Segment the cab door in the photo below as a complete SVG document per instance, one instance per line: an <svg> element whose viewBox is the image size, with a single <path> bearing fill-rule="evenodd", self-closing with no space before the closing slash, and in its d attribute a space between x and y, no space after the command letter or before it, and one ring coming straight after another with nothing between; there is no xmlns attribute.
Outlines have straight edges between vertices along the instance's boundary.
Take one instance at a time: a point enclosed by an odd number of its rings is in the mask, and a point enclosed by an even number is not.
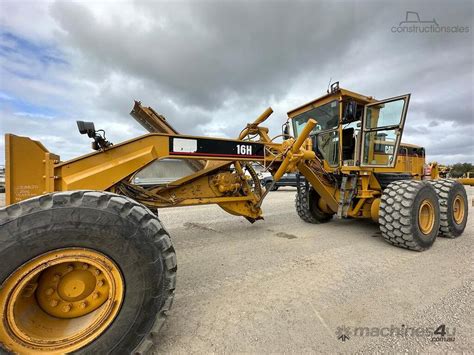
<svg viewBox="0 0 474 355"><path fill-rule="evenodd" d="M368 167L394 167L396 162L404 125L410 97L410 94L390 98L365 105L362 123L362 135L359 161L361 166Z"/></svg>

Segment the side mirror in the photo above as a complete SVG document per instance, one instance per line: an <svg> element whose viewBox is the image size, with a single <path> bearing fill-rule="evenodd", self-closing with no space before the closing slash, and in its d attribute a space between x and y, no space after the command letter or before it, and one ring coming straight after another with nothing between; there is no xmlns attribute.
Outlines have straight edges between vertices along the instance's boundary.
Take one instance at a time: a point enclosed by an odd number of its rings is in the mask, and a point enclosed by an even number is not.
<svg viewBox="0 0 474 355"><path fill-rule="evenodd" d="M111 146L113 144L105 139L105 131L101 130L95 131L95 127L93 122L76 121L80 134L87 134L90 139L91 137L94 141L92 143L92 149L97 150L103 150Z"/></svg>
<svg viewBox="0 0 474 355"><path fill-rule="evenodd" d="M290 131L289 122L285 122L287 123L283 124L282 129L282 135L284 139L286 139L290 138Z"/></svg>
<svg viewBox="0 0 474 355"><path fill-rule="evenodd" d="M87 134L89 138L94 138L96 133L94 124L93 122L77 121L76 121L80 134Z"/></svg>

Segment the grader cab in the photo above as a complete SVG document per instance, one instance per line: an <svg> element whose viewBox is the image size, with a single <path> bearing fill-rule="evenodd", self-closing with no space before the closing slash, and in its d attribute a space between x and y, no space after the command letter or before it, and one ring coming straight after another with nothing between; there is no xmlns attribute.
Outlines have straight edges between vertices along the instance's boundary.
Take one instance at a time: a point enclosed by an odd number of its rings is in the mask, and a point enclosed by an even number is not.
<svg viewBox="0 0 474 355"><path fill-rule="evenodd" d="M216 204L229 213L244 217L252 223L262 218L261 206L270 189L262 189L252 164L259 164L278 181L286 172L297 172L300 179L296 196L296 212L304 221L315 224L328 222L333 218L370 218L380 224L381 234L388 243L408 249L422 251L429 248L438 235L454 239L462 234L467 220L467 197L463 185L453 180L439 179L434 169L428 174L423 147L401 143L410 94L379 101L335 86L326 95L288 112L288 123L282 134L272 138L262 124L273 111L269 109L242 130L236 140L181 135L160 115L136 102L132 114L150 133L118 144L108 143L104 132L87 122L78 122L79 131L93 140L94 152L66 161L46 149L40 142L11 134L6 134L6 207L0 209L0 314L2 321L0 341L3 350L19 353L66 353L70 352L125 353L146 353L159 339L158 333L172 304L176 282L176 256L170 237L158 218L160 208L212 204ZM288 130L290 121L293 128L294 138ZM281 143L275 140L278 136L285 138Z"/></svg>

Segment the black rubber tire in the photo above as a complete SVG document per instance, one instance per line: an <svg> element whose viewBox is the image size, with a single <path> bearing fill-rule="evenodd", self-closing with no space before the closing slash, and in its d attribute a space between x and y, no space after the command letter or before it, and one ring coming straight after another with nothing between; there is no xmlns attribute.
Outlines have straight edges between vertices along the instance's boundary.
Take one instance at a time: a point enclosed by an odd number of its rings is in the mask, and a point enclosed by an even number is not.
<svg viewBox="0 0 474 355"><path fill-rule="evenodd" d="M273 182L271 181L267 181L265 184L265 189L268 190L269 190ZM276 185L272 187L270 191L274 191L278 190L279 187Z"/></svg>
<svg viewBox="0 0 474 355"><path fill-rule="evenodd" d="M38 255L57 249L73 247L82 247L96 250L108 256L119 266L125 283L125 294L121 308L115 319L108 329L94 341L83 348L79 349L76 353L88 353L109 354L144 353L152 347L154 336L161 327L172 304L176 280L176 256L168 234L156 216L147 208L131 199L111 193L94 191L71 191L44 195L23 201L0 209L0 259L2 263L0 270L0 284L18 267Z"/></svg>
<svg viewBox="0 0 474 355"><path fill-rule="evenodd" d="M438 196L440 207L440 221L439 236L449 238L457 238L463 233L467 223L468 213L468 200L466 191L463 185L458 181L447 179L436 180L428 181L435 189ZM463 221L459 224L456 223L453 216L453 201L458 194L464 201L464 216Z"/></svg>
<svg viewBox="0 0 474 355"><path fill-rule="evenodd" d="M435 189L429 184L425 182L413 180L406 180L394 182L388 185L382 195L379 212L379 219L380 229L385 240L389 243L399 247L417 251L422 251L430 248L435 241L438 233L440 220L439 205L438 198ZM433 205L435 217L433 228L429 234L423 234L419 227L418 219L420 204L425 200L429 200Z"/></svg>
<svg viewBox="0 0 474 355"><path fill-rule="evenodd" d="M315 190L311 187L307 188L303 185L300 189L300 193L296 193L295 203L296 211L299 217L305 222L315 224L319 224L329 222L332 218L334 214L329 214L321 210L318 206L318 204L320 197Z"/></svg>

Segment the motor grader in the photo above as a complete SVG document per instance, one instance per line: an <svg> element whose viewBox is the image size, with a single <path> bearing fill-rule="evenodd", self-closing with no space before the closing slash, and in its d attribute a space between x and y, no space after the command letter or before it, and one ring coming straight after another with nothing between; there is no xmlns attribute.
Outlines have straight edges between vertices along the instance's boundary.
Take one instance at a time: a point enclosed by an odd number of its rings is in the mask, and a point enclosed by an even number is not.
<svg viewBox="0 0 474 355"><path fill-rule="evenodd" d="M285 172L297 172L299 177L295 211L306 222L317 224L330 221L333 217L371 219L379 223L382 237L393 245L417 251L428 249L438 236L457 238L465 228L468 212L466 192L461 184L452 180L438 179L435 169L427 170L424 147L401 143L410 94L379 100L343 89L336 82L326 95L288 112L288 119L283 126L282 141L270 137L268 130L260 125L273 113L269 108L234 139L200 137L178 134L159 114L136 103L132 114L152 133L117 144L108 142L104 133L88 122L77 122L80 132L93 140L93 152L67 161L50 152L38 141L11 134L6 134L6 207L0 209L0 312L1 318L0 341L4 351L20 353L145 353L159 338L158 332L172 304L176 281L177 262L171 239L157 216L160 208L206 204L216 204L229 213L244 217L252 223L262 218L261 204L270 189L262 189L252 165L259 164L278 181ZM149 169L155 171L145 184Z"/></svg>

